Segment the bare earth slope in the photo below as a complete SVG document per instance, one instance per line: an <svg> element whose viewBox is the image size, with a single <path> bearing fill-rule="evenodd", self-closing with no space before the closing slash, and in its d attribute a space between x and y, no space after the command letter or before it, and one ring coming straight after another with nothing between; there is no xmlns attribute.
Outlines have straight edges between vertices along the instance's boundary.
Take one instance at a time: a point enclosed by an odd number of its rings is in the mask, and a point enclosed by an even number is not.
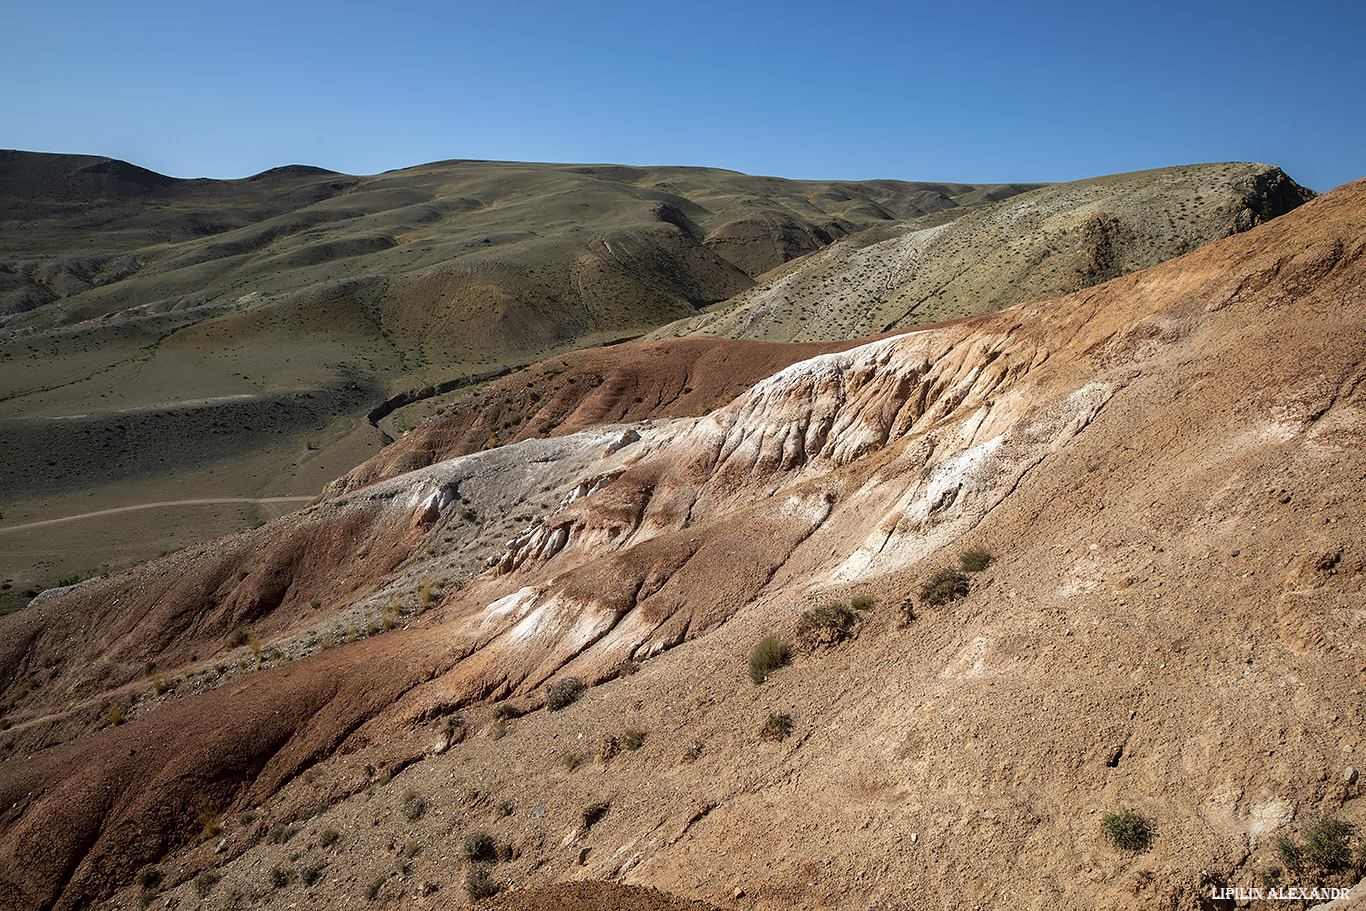
<svg viewBox="0 0 1366 911"><path fill-rule="evenodd" d="M614 879L733 909L866 908L877 897L912 908L1196 907L1216 884L1250 885L1274 859L1272 839L1324 811L1360 824L1363 711L1363 380L1366 376L1366 181L1348 185L1268 224L1092 289L796 361L705 416L608 426L471 453L336 494L260 528L66 591L0 621L0 679L9 727L0 737L0 901L15 908L80 908L112 893L126 906L138 901L137 870L154 863L162 879L149 889L187 907L375 902L376 907L460 907L463 877L480 866L503 886ZM750 648L769 632L795 643L803 611L857 594L872 597L847 642L812 640L759 685L746 675ZM921 582L971 544L995 553L963 599L935 606L916 601ZM1120 853L1103 838L1100 815L1121 806L1137 808L1156 826L1150 850ZM546 686L569 674L592 686L567 709L549 711ZM771 713L790 716L790 737L760 737ZM1345 884L1350 869L1318 873L1298 886Z"/></svg>

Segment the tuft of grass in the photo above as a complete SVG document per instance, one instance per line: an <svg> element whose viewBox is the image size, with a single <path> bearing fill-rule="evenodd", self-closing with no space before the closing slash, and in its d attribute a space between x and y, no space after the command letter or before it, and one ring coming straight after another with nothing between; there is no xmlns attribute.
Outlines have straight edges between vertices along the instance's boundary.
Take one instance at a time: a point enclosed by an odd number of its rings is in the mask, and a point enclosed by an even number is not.
<svg viewBox="0 0 1366 911"><path fill-rule="evenodd" d="M371 882L367 887L364 894L367 900L372 901L376 899L380 891L386 880L386 877L380 876Z"/></svg>
<svg viewBox="0 0 1366 911"><path fill-rule="evenodd" d="M414 797L404 802L403 812L406 819L414 822L422 818L426 810L426 801L421 797Z"/></svg>
<svg viewBox="0 0 1366 911"><path fill-rule="evenodd" d="M851 607L855 612L865 613L871 611L875 605L875 599L867 595L859 595L851 599Z"/></svg>
<svg viewBox="0 0 1366 911"><path fill-rule="evenodd" d="M294 874L293 870L284 866L275 866L270 871L268 875L269 881L273 888L283 888L293 881Z"/></svg>
<svg viewBox="0 0 1366 911"><path fill-rule="evenodd" d="M587 688L583 681L576 677L564 677L547 688L546 705L552 712L565 708L578 699Z"/></svg>
<svg viewBox="0 0 1366 911"><path fill-rule="evenodd" d="M560 763L566 770L571 772L577 769L582 763L582 757L579 753L573 752L569 752L561 755L560 759Z"/></svg>
<svg viewBox="0 0 1366 911"><path fill-rule="evenodd" d="M300 871L300 879L307 886L311 886L315 885L328 865L326 861L319 860L306 866Z"/></svg>
<svg viewBox="0 0 1366 911"><path fill-rule="evenodd" d="M1137 811L1127 807L1119 810L1106 813L1102 819L1102 828L1108 839L1117 849L1136 853L1146 851L1150 846L1155 833L1151 823Z"/></svg>
<svg viewBox="0 0 1366 911"><path fill-rule="evenodd" d="M476 862L496 856L496 848L492 837L482 831L466 835L461 842L461 855L467 860Z"/></svg>
<svg viewBox="0 0 1366 911"><path fill-rule="evenodd" d="M993 555L987 547L977 546L963 551L959 556L959 562L961 569L965 572L977 572L986 568L993 561Z"/></svg>
<svg viewBox="0 0 1366 911"><path fill-rule="evenodd" d="M628 728L623 735L622 744L623 748L629 751L633 751L638 749L644 744L649 732L635 728Z"/></svg>
<svg viewBox="0 0 1366 911"><path fill-rule="evenodd" d="M140 869L136 875L136 881L139 887L146 891L151 891L156 889L162 882L163 875L160 869L154 865L148 865Z"/></svg>
<svg viewBox="0 0 1366 911"><path fill-rule="evenodd" d="M769 635L756 644L750 655L749 662L749 675L752 682L757 685L766 681L773 671L787 663L789 659L789 651L787 645L775 636Z"/></svg>
<svg viewBox="0 0 1366 911"><path fill-rule="evenodd" d="M483 867L470 871L465 880L465 890L467 895L473 902L496 895L502 889L502 885L493 880L489 871Z"/></svg>
<svg viewBox="0 0 1366 911"><path fill-rule="evenodd" d="M298 831L296 826L292 825L281 825L271 829L266 839L268 844L283 844L289 841Z"/></svg>
<svg viewBox="0 0 1366 911"><path fill-rule="evenodd" d="M772 742L781 742L792 732L793 722L789 713L770 713L759 733L762 740Z"/></svg>
<svg viewBox="0 0 1366 911"><path fill-rule="evenodd" d="M329 828L323 831L319 837L319 844L324 847L329 847L338 841L340 836L336 829Z"/></svg>
<svg viewBox="0 0 1366 911"><path fill-rule="evenodd" d="M204 804L196 812L197 820L200 827L200 838L206 840L215 836L221 831L220 817L217 808L210 804Z"/></svg>
<svg viewBox="0 0 1366 911"><path fill-rule="evenodd" d="M922 603L934 606L940 606L967 595L969 591L969 583L967 578L961 571L949 568L938 571L923 583L919 591L919 599Z"/></svg>
<svg viewBox="0 0 1366 911"><path fill-rule="evenodd" d="M194 882L194 887L197 894L202 898L206 897L215 885L220 881L221 877L215 870L205 870L196 876Z"/></svg>
<svg viewBox="0 0 1366 911"><path fill-rule="evenodd" d="M229 635L226 641L226 647L230 649L236 648L246 643L248 639L247 633L239 628L232 631Z"/></svg>

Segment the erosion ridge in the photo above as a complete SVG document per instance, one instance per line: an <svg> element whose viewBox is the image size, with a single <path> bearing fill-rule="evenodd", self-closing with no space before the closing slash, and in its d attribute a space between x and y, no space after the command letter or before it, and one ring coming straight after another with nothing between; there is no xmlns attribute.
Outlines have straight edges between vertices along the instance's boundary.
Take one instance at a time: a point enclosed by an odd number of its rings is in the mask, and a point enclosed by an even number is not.
<svg viewBox="0 0 1366 911"><path fill-rule="evenodd" d="M0 899L13 907L79 908L111 893L135 902L134 872L157 862L169 896L194 904L199 873L216 870L206 906L304 894L301 880L275 886L260 871L315 860L326 865L318 894L354 899L377 881L376 901L454 907L462 902L442 844L479 830L512 847L493 875L530 887L570 879L618 879L731 908L862 907L874 896L907 901L929 889L951 908L1003 894L1017 907L1181 905L1220 882L1250 882L1294 820L1330 811L1361 823L1360 787L1341 770L1362 764L1359 618L1363 610L1361 383L1365 349L1366 182L1355 182L1253 230L1093 288L795 361L708 414L606 426L500 446L405 471L375 465L366 481L262 527L79 587L0 620L0 676L10 727L0 735ZM874 598L852 642L804 653L757 687L743 673L748 649L768 631L790 637L803 609L855 593ZM964 599L898 623L923 579L968 543L986 545L997 557ZM1103 841L1100 812L1134 805L1155 819L1158 837L1149 853L1126 856ZM594 685L568 710L546 711L544 686L567 673ZM766 714L782 710L797 727L789 741L766 743L756 733ZM601 804L612 825L593 827L583 809ZM251 630L258 641L231 645L233 629ZM202 810L224 828L208 838Z"/></svg>

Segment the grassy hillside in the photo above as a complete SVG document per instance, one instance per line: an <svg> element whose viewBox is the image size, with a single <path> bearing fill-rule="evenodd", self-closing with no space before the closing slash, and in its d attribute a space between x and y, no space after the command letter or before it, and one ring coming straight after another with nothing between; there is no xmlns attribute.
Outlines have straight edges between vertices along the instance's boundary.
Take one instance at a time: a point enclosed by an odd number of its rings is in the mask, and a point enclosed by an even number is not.
<svg viewBox="0 0 1366 911"><path fill-rule="evenodd" d="M807 341L858 337L997 310L1014 304L1061 295L1158 264L1211 241L1244 231L1294 208L1313 196L1272 166L1222 162L1108 176L1038 188L974 210L950 221L934 214L892 226L880 226L844 239L765 277L764 282L733 299L656 332L655 337L693 334L775 341Z"/></svg>

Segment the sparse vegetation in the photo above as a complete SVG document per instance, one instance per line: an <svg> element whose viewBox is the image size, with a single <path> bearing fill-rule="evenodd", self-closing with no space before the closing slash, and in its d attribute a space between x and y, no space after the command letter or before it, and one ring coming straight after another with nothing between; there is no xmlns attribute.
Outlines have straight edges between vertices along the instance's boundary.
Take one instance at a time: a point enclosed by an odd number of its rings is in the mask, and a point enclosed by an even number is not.
<svg viewBox="0 0 1366 911"><path fill-rule="evenodd" d="M326 861L318 860L302 868L299 875L302 882L307 886L311 886L315 885L328 865Z"/></svg>
<svg viewBox="0 0 1366 911"><path fill-rule="evenodd" d="M204 870L194 878L194 887L197 894L202 898L206 897L221 878L220 874L213 870Z"/></svg>
<svg viewBox="0 0 1366 911"><path fill-rule="evenodd" d="M426 800L418 795L404 801L403 811L405 818L414 822L422 818L426 811Z"/></svg>
<svg viewBox="0 0 1366 911"><path fill-rule="evenodd" d="M200 839L208 839L218 834L221 830L220 818L217 808L210 804L205 804L198 809L196 814L200 829Z"/></svg>
<svg viewBox="0 0 1366 911"><path fill-rule="evenodd" d="M622 739L622 745L625 750L632 751L640 749L643 745L648 735L648 732L637 728L628 728L625 732Z"/></svg>
<svg viewBox="0 0 1366 911"><path fill-rule="evenodd" d="M967 577L959 570L948 568L938 571L923 583L919 591L919 599L921 603L933 606L940 606L966 596L969 591L969 583Z"/></svg>
<svg viewBox="0 0 1366 911"><path fill-rule="evenodd" d="M137 885L145 891L151 891L156 889L162 882L162 872L156 865L148 865L140 869L135 878Z"/></svg>
<svg viewBox="0 0 1366 911"><path fill-rule="evenodd" d="M793 722L789 713L775 713L771 712L759 732L760 738L765 741L774 742L781 742L789 736L793 727Z"/></svg>
<svg viewBox="0 0 1366 911"><path fill-rule="evenodd" d="M581 821L583 829L587 830L603 818L610 811L610 802L606 801L596 801L585 806L581 812Z"/></svg>
<svg viewBox="0 0 1366 911"><path fill-rule="evenodd" d="M577 769L582 763L582 757L579 753L573 752L568 752L561 755L560 759L560 763L566 770L571 772Z"/></svg>
<svg viewBox="0 0 1366 911"><path fill-rule="evenodd" d="M789 651L787 645L776 636L770 635L761 640L752 650L749 660L749 676L752 682L757 685L766 681L773 671L786 664L789 659Z"/></svg>
<svg viewBox="0 0 1366 911"><path fill-rule="evenodd" d="M461 842L461 855L467 860L475 862L491 858L496 855L495 843L487 833L477 832L466 835Z"/></svg>
<svg viewBox="0 0 1366 911"><path fill-rule="evenodd" d="M273 888L283 888L289 884L293 879L294 873L292 869L284 866L275 866L270 871L268 875L269 881Z"/></svg>
<svg viewBox="0 0 1366 911"><path fill-rule="evenodd" d="M1107 812L1102 819L1102 829L1113 846L1120 850L1137 853L1147 850L1150 846L1155 833L1150 822L1138 811L1128 808L1122 808L1117 811Z"/></svg>
<svg viewBox="0 0 1366 911"><path fill-rule="evenodd" d="M1287 871L1297 876L1307 872L1330 874L1345 870L1366 866L1362 852L1366 850L1366 844L1359 846L1355 857L1352 848L1353 825L1331 814L1324 814L1304 823L1297 835L1286 833L1279 835L1273 843L1274 850Z"/></svg>
<svg viewBox="0 0 1366 911"><path fill-rule="evenodd" d="M876 602L873 597L866 595L860 595L851 598L851 609L857 612L864 613L871 611L874 607Z"/></svg>
<svg viewBox="0 0 1366 911"><path fill-rule="evenodd" d="M381 875L371 882L365 891L365 895L366 899L372 901L376 899L387 878Z"/></svg>
<svg viewBox="0 0 1366 911"><path fill-rule="evenodd" d="M849 637L857 618L850 608L839 602L832 602L804 612L798 622L795 633L795 637L802 647L809 650L825 647L832 647Z"/></svg>
<svg viewBox="0 0 1366 911"><path fill-rule="evenodd" d="M977 546L964 551L959 556L960 567L965 572L977 572L986 568L993 561L993 556L988 548Z"/></svg>
<svg viewBox="0 0 1366 911"><path fill-rule="evenodd" d="M546 707L552 711L558 711L568 706L577 700L587 688L583 681L576 677L564 677L547 688Z"/></svg>
<svg viewBox="0 0 1366 911"><path fill-rule="evenodd" d="M291 824L287 825L277 825L271 829L266 839L268 844L283 844L289 841L297 832L297 827Z"/></svg>
<svg viewBox="0 0 1366 911"><path fill-rule="evenodd" d="M319 844L323 847L329 847L338 841L340 835L336 829L329 828L323 831L319 837Z"/></svg>
<svg viewBox="0 0 1366 911"><path fill-rule="evenodd" d="M493 880L488 869L481 867L470 872L467 876L465 882L465 890L468 897L473 901L494 896L502 889L502 885Z"/></svg>

